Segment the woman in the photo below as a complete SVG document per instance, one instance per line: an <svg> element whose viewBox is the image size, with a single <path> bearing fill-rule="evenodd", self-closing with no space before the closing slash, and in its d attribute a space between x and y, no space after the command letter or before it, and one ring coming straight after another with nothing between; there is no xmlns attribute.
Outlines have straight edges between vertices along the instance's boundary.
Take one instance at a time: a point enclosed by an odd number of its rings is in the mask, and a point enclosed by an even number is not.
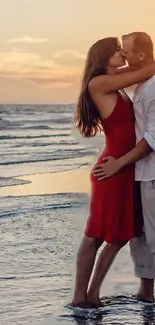
<svg viewBox="0 0 155 325"><path fill-rule="evenodd" d="M135 190L134 187L134 165L129 165L113 177L100 181L95 178L91 172L91 195L90 214L87 223L84 236L77 255L76 280L72 306L77 306L85 308L97 307L101 305L99 295L102 282L119 250L132 238L141 234L142 228L142 216L140 200L140 195L134 200ZM98 41L89 50L86 62L83 79L75 116L75 125L84 137L93 137L99 132L104 131L106 142L106 148L98 160L98 164L103 163L103 158L107 156L112 156L118 158L134 148L135 144L134 113L133 115L132 103L124 91L118 91L121 89L142 82L146 80L155 74L155 64L133 71L127 71L126 68L118 70L118 67L125 66L125 59L122 55L121 46L117 38L107 38ZM93 277L88 290L88 287L98 249L105 240L107 244L100 253L96 267L98 276Z"/></svg>

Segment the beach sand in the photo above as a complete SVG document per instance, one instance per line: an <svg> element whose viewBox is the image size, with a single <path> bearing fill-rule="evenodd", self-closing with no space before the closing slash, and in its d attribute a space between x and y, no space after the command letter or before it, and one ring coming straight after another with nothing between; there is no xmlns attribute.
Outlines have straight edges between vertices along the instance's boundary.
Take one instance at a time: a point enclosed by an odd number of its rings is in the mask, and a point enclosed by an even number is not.
<svg viewBox="0 0 155 325"><path fill-rule="evenodd" d="M90 175L89 177L90 171L84 167L80 169L72 170L63 172L55 173L50 173L38 174L16 177L16 179L27 181L29 181L29 183L21 185L12 186L0 187L0 196L16 196L39 195L49 194L64 193L90 193Z"/></svg>

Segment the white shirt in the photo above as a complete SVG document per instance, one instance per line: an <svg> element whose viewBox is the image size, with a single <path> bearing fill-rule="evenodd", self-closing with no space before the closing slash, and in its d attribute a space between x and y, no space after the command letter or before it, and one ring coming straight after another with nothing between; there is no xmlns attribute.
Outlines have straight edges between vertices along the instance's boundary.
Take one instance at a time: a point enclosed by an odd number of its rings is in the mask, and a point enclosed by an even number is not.
<svg viewBox="0 0 155 325"><path fill-rule="evenodd" d="M135 166L135 179L139 181L148 181L155 180L155 76L143 83L138 85L135 91L133 99L134 104L133 102L135 118L136 144L144 137L149 145L154 151L146 157L137 162Z"/></svg>

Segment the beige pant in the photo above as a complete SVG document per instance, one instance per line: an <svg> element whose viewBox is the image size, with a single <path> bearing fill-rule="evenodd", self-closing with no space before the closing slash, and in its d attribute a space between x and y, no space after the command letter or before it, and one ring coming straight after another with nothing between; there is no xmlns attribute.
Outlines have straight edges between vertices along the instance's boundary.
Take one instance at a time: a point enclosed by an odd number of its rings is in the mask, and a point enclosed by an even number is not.
<svg viewBox="0 0 155 325"><path fill-rule="evenodd" d="M144 223L144 232L142 236L138 238L134 238L134 239L130 241L130 247L131 255L134 265L135 275L140 278L146 278L150 279L155 278L155 180L153 181L141 182L141 193L143 213Z"/></svg>

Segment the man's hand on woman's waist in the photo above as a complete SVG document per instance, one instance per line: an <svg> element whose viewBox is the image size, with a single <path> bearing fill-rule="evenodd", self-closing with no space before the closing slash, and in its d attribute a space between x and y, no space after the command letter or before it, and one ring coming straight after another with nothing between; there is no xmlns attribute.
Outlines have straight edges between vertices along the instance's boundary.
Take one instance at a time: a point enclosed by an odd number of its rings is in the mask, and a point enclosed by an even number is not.
<svg viewBox="0 0 155 325"><path fill-rule="evenodd" d="M123 156L117 159L113 157L105 157L103 160L103 164L98 165L100 164L95 165L92 171L93 175L99 180L102 180L112 176L119 172L121 169L130 164L132 164L144 158L150 154L153 150L149 145L147 141L143 138L133 149Z"/></svg>

